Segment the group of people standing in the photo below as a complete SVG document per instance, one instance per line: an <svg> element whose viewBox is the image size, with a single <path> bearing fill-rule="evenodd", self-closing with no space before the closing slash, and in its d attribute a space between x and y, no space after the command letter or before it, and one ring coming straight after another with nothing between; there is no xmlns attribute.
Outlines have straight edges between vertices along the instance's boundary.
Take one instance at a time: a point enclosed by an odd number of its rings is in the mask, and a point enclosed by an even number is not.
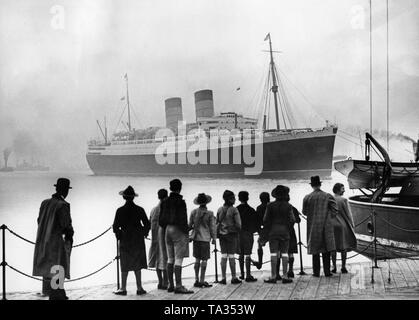
<svg viewBox="0 0 419 320"><path fill-rule="evenodd" d="M194 292L182 285L182 269L183 259L189 256L189 243L193 241L193 250L195 278L194 287L205 288L213 286L205 280L207 262L210 258L210 243L215 244L218 238L221 250L221 284L227 284L227 264L230 268L232 284L258 281L251 273L252 264L258 269L262 268L263 248L269 242L271 276L264 282L273 283L280 281L285 284L291 283L294 276L294 254L298 253L297 239L294 229L294 224L299 223L301 214L290 202L290 190L287 186L279 185L274 188L271 193L263 192L259 195L260 203L256 210L249 205L249 193L243 190L238 193L239 205L235 206L236 196L231 190L225 190L222 196L224 202L215 215L207 206L212 201L212 197L200 192L194 200L196 208L191 211L189 218L186 203L181 194L182 183L178 178L170 181L170 193L165 189L160 189L157 193L159 203L152 209L149 220L143 208L135 204L134 200L138 195L131 185L119 193L125 201L124 205L117 209L113 225L113 230L119 242L121 274L122 281L121 288L114 294L127 296L127 279L129 270L135 272L137 287L137 295L146 294L141 281L141 269L155 268L158 279L158 289L181 294L190 294ZM321 182L319 176L311 177L313 192L304 197L302 215L307 216L307 252L313 256L313 276L320 277L320 254L322 257L325 276L331 276L336 270L336 252L341 252L342 262L342 273L346 273L346 252L357 248L352 217L347 200L343 198L344 186L338 183L333 188L334 196L321 190ZM42 203L38 220L38 229L34 260L34 276L44 276L43 294L53 299L67 299L63 286L51 291L52 266L57 265L62 266L65 271L64 277L69 278L69 260L74 232L71 223L69 204L64 200L68 193L70 181L64 178L59 178L56 185L56 192L53 196ZM257 243L257 261L251 260L255 234L259 235ZM145 241L151 230L151 243L147 260ZM236 255L238 255L240 275L236 274Z"/></svg>

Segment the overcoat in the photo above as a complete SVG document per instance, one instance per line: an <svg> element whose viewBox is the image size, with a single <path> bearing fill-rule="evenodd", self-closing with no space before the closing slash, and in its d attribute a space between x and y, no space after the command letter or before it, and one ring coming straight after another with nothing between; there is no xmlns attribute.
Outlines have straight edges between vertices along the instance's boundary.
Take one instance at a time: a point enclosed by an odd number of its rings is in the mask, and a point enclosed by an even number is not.
<svg viewBox="0 0 419 320"><path fill-rule="evenodd" d="M348 251L355 250L357 246L357 242L354 230L354 226L353 219L349 204L347 199L341 196L334 196L337 204L338 213L334 222L334 234L336 246L336 251Z"/></svg>
<svg viewBox="0 0 419 320"><path fill-rule="evenodd" d="M337 214L337 206L335 198L331 195L321 190L316 190L304 197L303 204L303 215L307 216L307 244L308 254L316 254L330 252L336 250L334 235L334 230L333 221Z"/></svg>
<svg viewBox="0 0 419 320"><path fill-rule="evenodd" d="M58 265L64 268L66 278L70 280L70 258L74 232L70 212L70 204L63 199L62 195L54 194L51 199L44 200L41 204L37 221L38 225L33 263L33 276L51 277L51 268Z"/></svg>
<svg viewBox="0 0 419 320"><path fill-rule="evenodd" d="M142 269L147 268L147 263L144 238L147 236L150 229L150 223L143 208L137 205L132 201L127 201L125 205L117 209L113 225L113 230L120 241L120 256L121 270L122 272L135 271Z"/></svg>
<svg viewBox="0 0 419 320"><path fill-rule="evenodd" d="M155 207L153 208L150 214L151 234L151 242L149 250L148 263L149 268L156 268L162 270L166 269L167 254L165 251L165 244L164 244L164 251L160 250L163 246L159 244L162 240L164 243L164 238L161 237L162 233L162 229L159 225L160 203Z"/></svg>

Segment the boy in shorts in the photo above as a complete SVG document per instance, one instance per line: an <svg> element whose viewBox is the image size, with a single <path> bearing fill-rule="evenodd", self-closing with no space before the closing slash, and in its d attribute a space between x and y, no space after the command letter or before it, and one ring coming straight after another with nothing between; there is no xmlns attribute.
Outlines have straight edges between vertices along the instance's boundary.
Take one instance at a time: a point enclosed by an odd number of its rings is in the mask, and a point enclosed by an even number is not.
<svg viewBox="0 0 419 320"><path fill-rule="evenodd" d="M200 193L194 200L194 204L200 206L191 212L189 223L189 227L192 231L190 238L193 242L193 255L196 260L194 265L195 275L195 282L194 287L211 287L212 285L205 281L205 274L207 265L207 261L210 257L210 246L211 238L214 245L216 237L215 222L215 218L213 212L207 209L207 204L211 202L211 196L207 195L204 193ZM200 270L202 274L199 274Z"/></svg>

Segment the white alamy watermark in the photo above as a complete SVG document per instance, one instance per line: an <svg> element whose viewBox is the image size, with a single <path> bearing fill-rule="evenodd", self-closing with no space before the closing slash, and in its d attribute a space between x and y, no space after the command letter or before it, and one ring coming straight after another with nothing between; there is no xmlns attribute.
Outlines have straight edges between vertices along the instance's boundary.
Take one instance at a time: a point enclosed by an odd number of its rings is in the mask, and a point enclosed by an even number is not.
<svg viewBox="0 0 419 320"><path fill-rule="evenodd" d="M53 274L50 284L51 284L51 288L54 290L60 289L64 289L65 274L65 270L63 266L59 265L55 265L51 267L50 273Z"/></svg>
<svg viewBox="0 0 419 320"><path fill-rule="evenodd" d="M213 129L209 130L197 129L193 129L187 132L185 121L178 121L178 129L176 133L170 129L161 129L156 133L155 138L156 142L161 142L155 151L155 158L157 163L161 165L180 165L184 164L193 165L229 165L244 166L244 175L258 175L262 173L263 169L263 131L256 129L235 129L231 130L223 129Z"/></svg>
<svg viewBox="0 0 419 320"><path fill-rule="evenodd" d="M50 23L51 27L52 28L56 30L64 30L66 21L65 20L66 16L65 15L65 10L64 6L60 5L55 5L50 8L50 14L52 15Z"/></svg>
<svg viewBox="0 0 419 320"><path fill-rule="evenodd" d="M365 8L361 5L356 5L351 8L350 12L351 16L350 22L352 29L356 29L363 30L365 29L366 21L366 12Z"/></svg>

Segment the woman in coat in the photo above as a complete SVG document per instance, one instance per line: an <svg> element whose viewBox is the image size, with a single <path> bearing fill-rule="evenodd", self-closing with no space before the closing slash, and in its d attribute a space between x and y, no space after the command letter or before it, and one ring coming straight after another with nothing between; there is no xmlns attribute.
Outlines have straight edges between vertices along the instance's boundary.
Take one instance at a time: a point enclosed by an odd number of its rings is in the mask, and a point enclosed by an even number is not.
<svg viewBox="0 0 419 320"><path fill-rule="evenodd" d="M333 188L334 196L336 200L338 211L336 218L333 223L334 225L334 234L336 249L337 250L331 254L333 266L332 272L335 273L337 272L336 261L337 255L336 251L340 252L341 252L341 258L342 262L341 273L347 273L346 264L347 252L356 249L357 243L356 237L354 231L354 224L352 214L349 207L348 200L343 197L345 190L344 185L340 183L336 183Z"/></svg>
<svg viewBox="0 0 419 320"><path fill-rule="evenodd" d="M144 238L147 237L150 227L150 223L143 208L136 205L133 200L138 196L132 187L128 186L125 190L119 193L126 201L125 205L117 209L113 226L113 230L117 238L120 242L120 257L122 284L121 289L114 293L118 295L127 295L126 287L128 272L135 271L137 286L137 295L142 295L147 292L142 288L141 277L141 269L147 268L147 264Z"/></svg>
<svg viewBox="0 0 419 320"><path fill-rule="evenodd" d="M151 232L151 243L149 251L149 258L148 267L156 269L158 280L158 284L157 288L163 290L167 290L168 286L167 267L167 253L166 249L164 236L164 232L163 228L159 226L160 206L162 201L168 197L168 191L165 189L160 189L158 192L158 196L159 202L157 206L153 208L150 214Z"/></svg>

